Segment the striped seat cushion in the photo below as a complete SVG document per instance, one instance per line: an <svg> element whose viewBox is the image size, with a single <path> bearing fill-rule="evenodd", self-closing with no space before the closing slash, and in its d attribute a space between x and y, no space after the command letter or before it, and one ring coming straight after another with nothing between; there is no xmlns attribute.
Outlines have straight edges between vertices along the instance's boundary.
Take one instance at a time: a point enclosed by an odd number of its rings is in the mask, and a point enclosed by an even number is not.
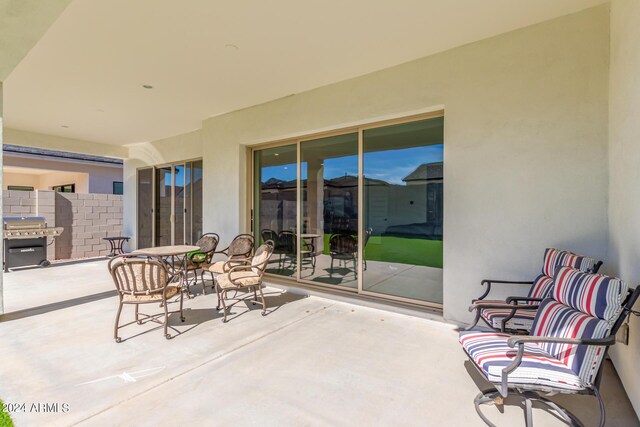
<svg viewBox="0 0 640 427"><path fill-rule="evenodd" d="M530 331L536 314L536 310L516 310L515 315L507 321L506 326L507 329L517 329ZM490 309L484 309L481 311L481 315L484 320L495 329L501 329L503 319L511 315L512 309L506 308L492 308ZM508 305L503 302L503 304Z"/></svg>
<svg viewBox="0 0 640 427"><path fill-rule="evenodd" d="M549 277L553 277L558 267L570 267L585 272L592 272L597 262L595 259L589 257L581 256L573 253L552 248L547 248L545 251L542 270L542 274Z"/></svg>
<svg viewBox="0 0 640 427"><path fill-rule="evenodd" d="M595 339L604 338L609 335L611 327L606 321L584 314L550 298L543 301L538 311L532 327L531 336L540 336L566 338ZM591 384L603 357L605 348L601 346L595 346L549 343L541 343L540 348L567 366L577 375L581 378L584 384Z"/></svg>
<svg viewBox="0 0 640 427"><path fill-rule="evenodd" d="M582 380L565 364L548 353L537 344L526 344L523 359L519 367L509 374L508 379L510 385L534 385L538 387L560 389L571 391L581 390L585 388ZM512 362L517 352L517 348L510 348L506 342L511 335L491 332L462 331L459 340L468 356L490 382L500 383L502 379L502 370Z"/></svg>

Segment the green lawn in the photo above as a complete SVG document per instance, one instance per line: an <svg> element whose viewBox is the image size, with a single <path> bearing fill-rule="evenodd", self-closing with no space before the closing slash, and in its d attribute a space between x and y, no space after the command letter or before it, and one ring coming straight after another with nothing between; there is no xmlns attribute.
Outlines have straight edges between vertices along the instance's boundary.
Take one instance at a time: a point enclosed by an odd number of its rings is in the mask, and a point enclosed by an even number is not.
<svg viewBox="0 0 640 427"><path fill-rule="evenodd" d="M438 240L414 239L386 236L371 236L365 249L366 260L380 261L405 264L427 266L438 268L442 268L443 264L443 242ZM324 253L329 255L329 241L330 235L324 234Z"/></svg>
<svg viewBox="0 0 640 427"><path fill-rule="evenodd" d="M14 425L8 413L4 412L2 407L3 403L0 399L0 427L14 427Z"/></svg>

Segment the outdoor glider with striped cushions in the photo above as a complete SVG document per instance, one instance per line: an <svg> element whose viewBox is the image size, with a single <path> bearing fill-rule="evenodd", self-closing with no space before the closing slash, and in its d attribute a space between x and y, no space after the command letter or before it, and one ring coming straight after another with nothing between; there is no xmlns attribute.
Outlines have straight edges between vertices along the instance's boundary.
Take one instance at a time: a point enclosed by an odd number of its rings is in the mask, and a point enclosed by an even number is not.
<svg viewBox="0 0 640 427"><path fill-rule="evenodd" d="M620 314L628 288L624 282L616 278L601 275L585 273L568 267L562 267L557 270L554 280L555 285L550 298L545 299L538 309L532 327L531 336L537 336L579 339L601 339L610 335L613 324ZM578 390L592 385L606 348L602 346L549 343L526 343L523 363L507 376L510 384L534 384L538 387L568 390ZM464 331L460 333L460 341L467 354L491 382L500 383L502 370L512 362L517 353L517 348L509 348L507 341L510 335L491 332Z"/></svg>
<svg viewBox="0 0 640 427"><path fill-rule="evenodd" d="M559 268L554 279L555 283L551 298L542 302L533 325L531 335L548 337L594 339L606 338L610 333L613 324L620 314L625 296L628 290L626 283L617 278L601 275L584 273L567 267ZM605 347L549 343L543 343L540 347L572 369L586 384L591 384L604 354Z"/></svg>
<svg viewBox="0 0 640 427"><path fill-rule="evenodd" d="M482 309L481 314L482 318L490 325L494 328L501 329L503 319L511 315L512 309L508 308L509 304L503 301L487 301L487 303L496 304L504 304L505 308ZM530 330L536 314L536 310L517 310L514 316L508 320L505 326L509 329L515 329ZM544 275L540 275L535 280L527 296L533 298L544 298L548 296L553 285L553 279ZM523 304L538 305L539 301L528 301Z"/></svg>
<svg viewBox="0 0 640 427"><path fill-rule="evenodd" d="M588 257L578 255L573 253L552 248L547 248L545 251L544 260L542 270L542 274L549 277L553 277L558 267L570 267L585 272L592 272L597 262L595 259Z"/></svg>
<svg viewBox="0 0 640 427"><path fill-rule="evenodd" d="M509 374L509 383L514 384L545 386L551 388L559 388L571 391L584 389L583 381L565 363L549 354L536 343L527 343L525 347L525 351L521 365ZM502 370L512 362L517 353L517 348L508 347L507 340L512 336L504 333L464 331L460 333L460 342L470 358L480 369L489 381L500 384L502 377Z"/></svg>

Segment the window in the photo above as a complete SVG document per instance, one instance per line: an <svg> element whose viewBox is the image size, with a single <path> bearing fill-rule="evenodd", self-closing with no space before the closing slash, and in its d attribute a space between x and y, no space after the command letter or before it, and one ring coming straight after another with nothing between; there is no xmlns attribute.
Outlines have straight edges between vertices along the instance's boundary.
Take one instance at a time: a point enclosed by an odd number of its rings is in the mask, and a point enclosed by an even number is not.
<svg viewBox="0 0 640 427"><path fill-rule="evenodd" d="M113 194L116 195L122 195L123 193L123 182L113 182Z"/></svg>
<svg viewBox="0 0 640 427"><path fill-rule="evenodd" d="M53 191L67 193L75 193L75 184L69 184L65 185L53 186L52 189Z"/></svg>
<svg viewBox="0 0 640 427"><path fill-rule="evenodd" d="M34 191L34 187L30 186L15 186L9 185L7 188L7 190L18 191Z"/></svg>

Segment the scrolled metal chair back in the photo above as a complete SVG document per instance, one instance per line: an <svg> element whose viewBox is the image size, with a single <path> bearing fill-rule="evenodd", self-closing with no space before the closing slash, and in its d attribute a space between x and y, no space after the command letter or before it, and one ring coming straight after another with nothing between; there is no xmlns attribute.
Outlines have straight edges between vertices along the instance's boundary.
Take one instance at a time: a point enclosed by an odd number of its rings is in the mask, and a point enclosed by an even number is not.
<svg viewBox="0 0 640 427"><path fill-rule="evenodd" d="M162 260L157 258L126 255L121 255L110 260L108 267L117 290L121 296L122 294L141 295L148 295L161 292L165 289L169 278L169 266Z"/></svg>
<svg viewBox="0 0 640 427"><path fill-rule="evenodd" d="M245 258L250 257L253 251L254 247L254 239L252 235L248 234L242 234L235 237L228 247L228 255L230 259Z"/></svg>
<svg viewBox="0 0 640 427"><path fill-rule="evenodd" d="M218 234L214 233L206 233L199 238L195 245L199 247L201 252L205 254L207 258L206 261L209 262L213 255L216 249L220 239Z"/></svg>
<svg viewBox="0 0 640 427"><path fill-rule="evenodd" d="M251 266L252 264L252 270L257 274L262 275L274 251L274 247L275 245L273 241L269 240L256 249L256 251L252 259Z"/></svg>

